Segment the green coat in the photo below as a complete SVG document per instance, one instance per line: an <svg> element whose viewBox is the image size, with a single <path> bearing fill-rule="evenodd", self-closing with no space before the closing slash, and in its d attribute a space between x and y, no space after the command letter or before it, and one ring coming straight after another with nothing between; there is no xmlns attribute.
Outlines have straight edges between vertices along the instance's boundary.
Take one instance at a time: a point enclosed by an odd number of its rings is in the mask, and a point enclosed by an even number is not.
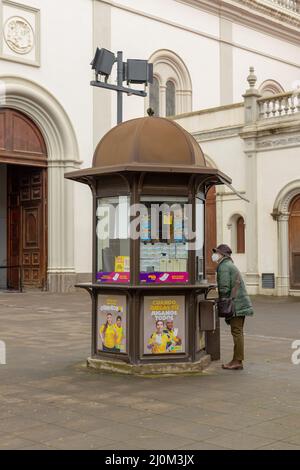
<svg viewBox="0 0 300 470"><path fill-rule="evenodd" d="M236 281L236 278L239 273L238 269L230 258L225 257L218 266L217 271L217 281L219 294L219 298L230 297L231 293ZM245 284L241 275L241 283L238 289L236 297L234 300L235 310L235 316L250 316L254 313L251 301L246 289Z"/></svg>

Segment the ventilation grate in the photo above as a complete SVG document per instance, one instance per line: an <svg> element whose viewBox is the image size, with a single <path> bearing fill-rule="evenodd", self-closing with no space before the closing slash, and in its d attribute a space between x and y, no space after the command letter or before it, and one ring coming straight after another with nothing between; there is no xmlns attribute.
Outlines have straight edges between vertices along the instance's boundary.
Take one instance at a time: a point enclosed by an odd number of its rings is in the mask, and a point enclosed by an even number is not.
<svg viewBox="0 0 300 470"><path fill-rule="evenodd" d="M262 276L262 288L269 289L274 289L275 287L275 277L274 273L263 273Z"/></svg>

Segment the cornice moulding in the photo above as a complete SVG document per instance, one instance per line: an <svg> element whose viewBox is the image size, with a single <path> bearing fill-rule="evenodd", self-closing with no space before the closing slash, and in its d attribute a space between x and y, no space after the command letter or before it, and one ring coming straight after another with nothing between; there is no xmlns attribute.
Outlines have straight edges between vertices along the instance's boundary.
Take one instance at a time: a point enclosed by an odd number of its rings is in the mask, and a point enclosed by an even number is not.
<svg viewBox="0 0 300 470"><path fill-rule="evenodd" d="M276 118L271 120L273 121L267 123L258 121L255 125L245 126L239 134L244 140L249 139L257 139L270 136L276 138L280 137L280 135L291 134L299 134L300 130L300 118L295 119L295 118L284 122L280 122L280 118L276 122Z"/></svg>
<svg viewBox="0 0 300 470"><path fill-rule="evenodd" d="M233 125L233 126L211 129L204 130L193 132L192 134L197 141L200 142L215 140L219 140L238 137L242 129L242 125Z"/></svg>
<svg viewBox="0 0 300 470"><path fill-rule="evenodd" d="M232 0L174 0L177 2L191 6L197 9L203 10L223 18L228 19L237 23L268 34L288 41L299 46L300 36L300 15L290 12L284 12L283 9L278 10L275 6L269 5L251 0L240 0L239 2Z"/></svg>
<svg viewBox="0 0 300 470"><path fill-rule="evenodd" d="M270 131L276 134L282 130L289 129L298 129L300 125L300 113L296 113L292 115L270 118L265 118L267 119L257 121L257 132Z"/></svg>
<svg viewBox="0 0 300 470"><path fill-rule="evenodd" d="M241 13L241 8L238 9L239 15L229 15L225 16L223 9L211 8L217 0L185 0L174 0L174 1L190 5L195 7L197 5L198 9L211 12L217 16L226 18L238 24L246 25L255 31L261 31L271 36L279 38L299 46L300 38L300 28L291 30L287 28L286 32L283 31L282 23L278 25L270 20L270 18L257 15L252 21L251 18L252 13L251 9L244 9L244 17ZM190 27L186 25L177 23L162 17L156 16L144 11L135 9L118 3L113 0L95 0L115 8L140 16L147 18L160 23L192 33L219 43L226 44L235 48L249 52L289 65L298 69L300 68L300 64L287 60L282 57L272 55L245 45L222 39L217 35L213 35Z"/></svg>
<svg viewBox="0 0 300 470"><path fill-rule="evenodd" d="M185 118L190 117L207 114L210 113L220 112L233 109L238 108L244 107L244 102L238 102L240 103L235 103L231 104L218 106L190 112L186 113L178 114L167 119L176 120L177 120Z"/></svg>

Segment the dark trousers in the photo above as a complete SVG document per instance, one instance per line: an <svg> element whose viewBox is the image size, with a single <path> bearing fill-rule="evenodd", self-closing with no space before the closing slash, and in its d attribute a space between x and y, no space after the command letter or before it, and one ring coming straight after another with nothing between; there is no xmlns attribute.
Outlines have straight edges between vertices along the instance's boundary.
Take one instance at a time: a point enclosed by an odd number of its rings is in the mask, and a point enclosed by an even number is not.
<svg viewBox="0 0 300 470"><path fill-rule="evenodd" d="M120 352L120 350L115 347L111 348L109 348L104 345L103 346L103 351L108 352Z"/></svg>
<svg viewBox="0 0 300 470"><path fill-rule="evenodd" d="M244 359L244 334L243 330L245 318L245 316L234 316L230 321L231 332L233 339L234 344L233 359L235 361L243 361Z"/></svg>

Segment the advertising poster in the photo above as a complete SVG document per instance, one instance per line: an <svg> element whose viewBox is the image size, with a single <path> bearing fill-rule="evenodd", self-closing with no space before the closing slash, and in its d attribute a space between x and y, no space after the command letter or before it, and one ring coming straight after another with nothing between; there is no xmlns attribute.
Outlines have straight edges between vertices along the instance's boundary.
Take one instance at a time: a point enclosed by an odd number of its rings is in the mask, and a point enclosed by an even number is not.
<svg viewBox="0 0 300 470"><path fill-rule="evenodd" d="M115 259L115 272L129 272L130 270L130 257L128 256L116 256Z"/></svg>
<svg viewBox="0 0 300 470"><path fill-rule="evenodd" d="M126 296L122 295L98 295L97 320L97 350L107 352L122 353L126 352L126 334L127 312L127 305Z"/></svg>
<svg viewBox="0 0 300 470"><path fill-rule="evenodd" d="M143 272L141 273L140 274L140 281L143 283L188 283L189 281L189 273L187 272L154 272L146 273L148 272Z"/></svg>
<svg viewBox="0 0 300 470"><path fill-rule="evenodd" d="M144 354L173 354L185 352L185 296L144 296Z"/></svg>
<svg viewBox="0 0 300 470"><path fill-rule="evenodd" d="M130 281L130 272L98 272L96 276L97 280L97 282L116 283L129 283Z"/></svg>

